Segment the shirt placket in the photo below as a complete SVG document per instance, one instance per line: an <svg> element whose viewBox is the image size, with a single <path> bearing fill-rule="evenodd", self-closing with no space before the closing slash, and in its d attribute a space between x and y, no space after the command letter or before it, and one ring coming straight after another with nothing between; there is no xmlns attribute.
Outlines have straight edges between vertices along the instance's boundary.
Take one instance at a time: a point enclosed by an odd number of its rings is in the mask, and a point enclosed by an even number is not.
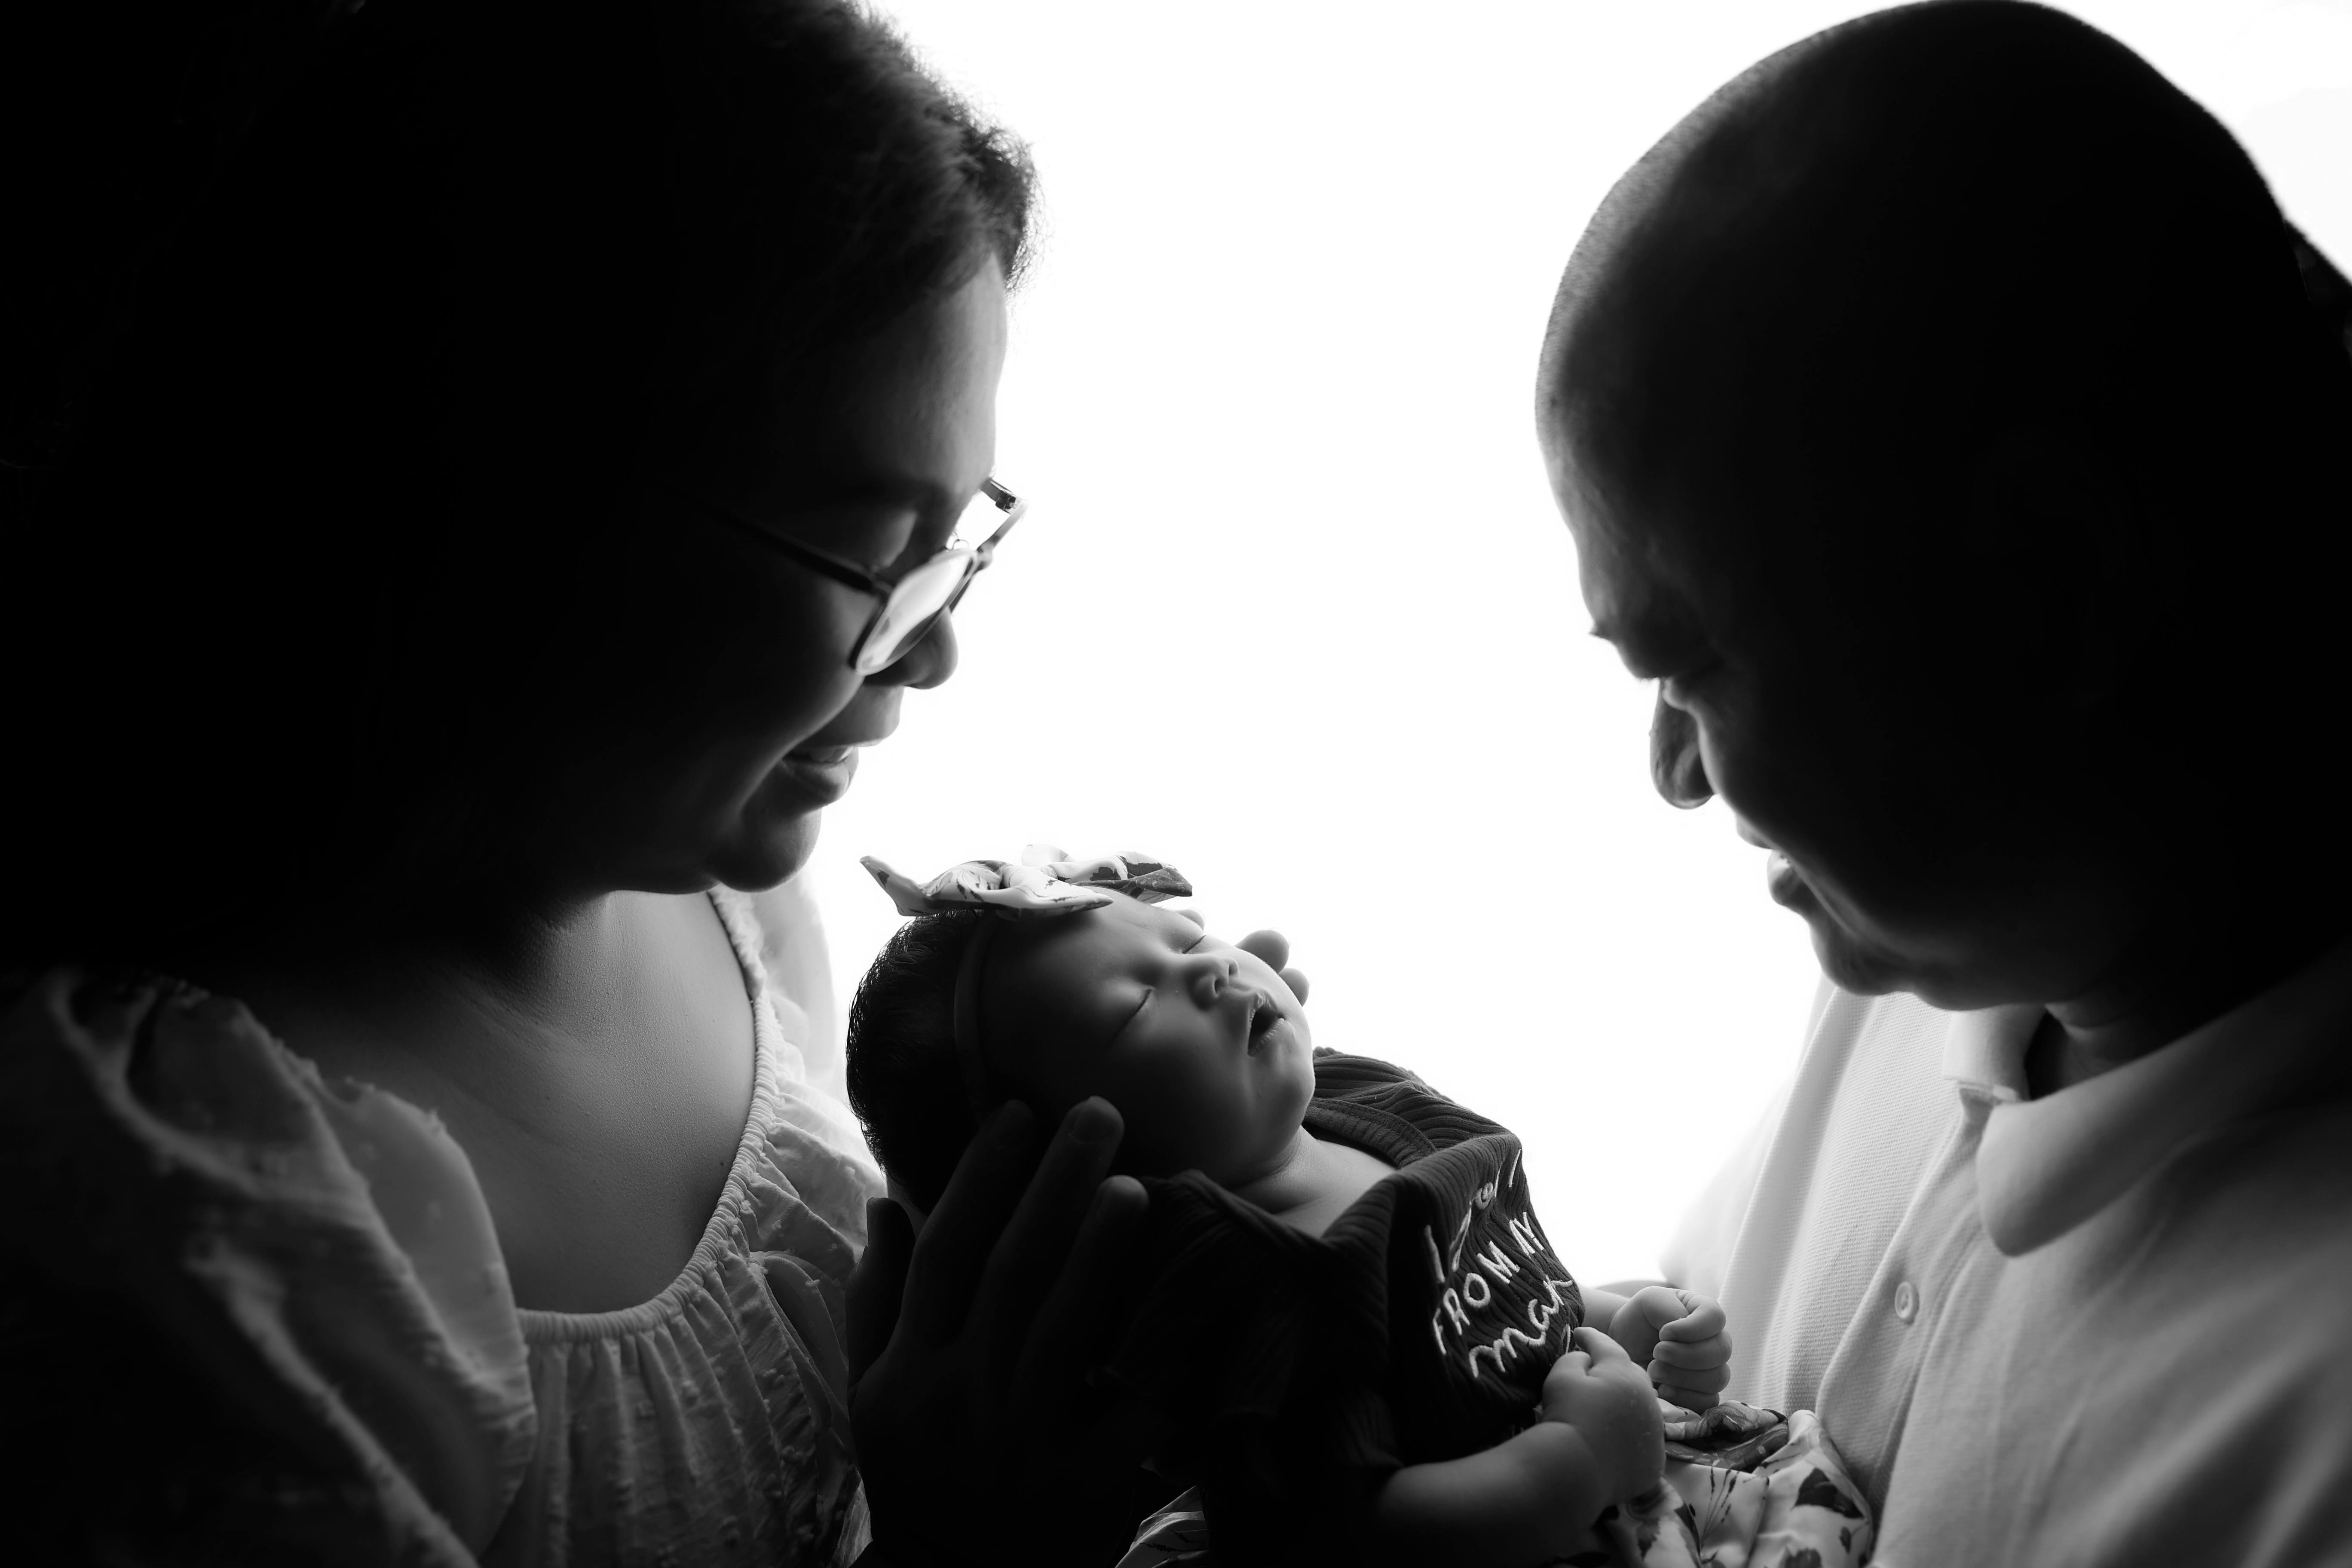
<svg viewBox="0 0 2352 1568"><path fill-rule="evenodd" d="M1996 1097L1975 1085L1960 1085L1960 1104L1927 1179L1920 1183L1820 1382L1818 1402L1823 1421L1874 1505L1883 1500L1927 1348L1948 1313L1967 1259L1982 1237L1977 1208L1975 1157L1982 1128Z"/></svg>

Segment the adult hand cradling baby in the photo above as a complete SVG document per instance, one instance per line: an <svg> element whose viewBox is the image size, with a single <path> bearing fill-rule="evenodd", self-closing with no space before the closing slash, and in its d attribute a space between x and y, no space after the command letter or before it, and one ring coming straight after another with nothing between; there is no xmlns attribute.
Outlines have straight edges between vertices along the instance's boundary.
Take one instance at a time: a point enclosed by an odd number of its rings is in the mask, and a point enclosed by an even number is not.
<svg viewBox="0 0 2352 1568"><path fill-rule="evenodd" d="M1077 1105L1048 1136L1025 1105L1003 1105L970 1146L918 1239L904 1212L886 1198L869 1205L869 1244L847 1289L851 1418L860 1436L861 1466L878 1524L877 1541L896 1561L948 1563L968 1557L971 1540L1014 1531L1037 1563L1108 1563L1132 1533L1131 1483L1159 1434L1148 1409L1089 1388L1086 1379L1112 1289L1141 1231L1144 1194L1134 1179L1108 1175L1120 1137L1119 1115L1105 1102ZM1042 1511L1007 1518L1013 1500L1052 1500Z"/></svg>

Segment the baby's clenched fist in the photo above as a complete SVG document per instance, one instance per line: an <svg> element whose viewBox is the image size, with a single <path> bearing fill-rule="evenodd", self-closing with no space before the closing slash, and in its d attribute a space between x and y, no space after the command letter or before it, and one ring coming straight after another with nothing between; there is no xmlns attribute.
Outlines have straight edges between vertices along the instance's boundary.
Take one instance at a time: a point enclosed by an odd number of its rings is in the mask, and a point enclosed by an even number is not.
<svg viewBox="0 0 2352 1568"><path fill-rule="evenodd" d="M1589 1327L1574 1331L1571 1349L1556 1361L1542 1387L1541 1406L1545 1417L1574 1426L1599 1461L1612 1472L1612 1497L1624 1500L1648 1489L1663 1474L1663 1426L1657 1398L1647 1374L1606 1334Z"/></svg>
<svg viewBox="0 0 2352 1568"><path fill-rule="evenodd" d="M1635 1361L1644 1363L1660 1396L1688 1409L1700 1412L1715 1405L1728 1381L1732 1345L1723 1308L1715 1300L1696 1292L1653 1285L1638 1291L1619 1310L1610 1326L1611 1335Z"/></svg>

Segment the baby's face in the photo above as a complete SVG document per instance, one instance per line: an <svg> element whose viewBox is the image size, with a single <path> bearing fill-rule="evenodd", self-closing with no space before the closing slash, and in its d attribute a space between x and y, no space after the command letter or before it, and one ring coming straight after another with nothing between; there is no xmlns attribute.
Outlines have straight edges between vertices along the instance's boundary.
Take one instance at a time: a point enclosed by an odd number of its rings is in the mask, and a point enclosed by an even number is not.
<svg viewBox="0 0 2352 1568"><path fill-rule="evenodd" d="M988 957L982 1004L990 1065L1021 1082L1052 1116L1094 1094L1118 1106L1126 1123L1122 1167L1163 1175L1195 1167L1222 1185L1242 1185L1280 1159L1295 1137L1313 1090L1310 1032L1299 1001L1271 967L1171 910L1118 895L1109 906L1085 913L1027 922L1004 933Z"/></svg>

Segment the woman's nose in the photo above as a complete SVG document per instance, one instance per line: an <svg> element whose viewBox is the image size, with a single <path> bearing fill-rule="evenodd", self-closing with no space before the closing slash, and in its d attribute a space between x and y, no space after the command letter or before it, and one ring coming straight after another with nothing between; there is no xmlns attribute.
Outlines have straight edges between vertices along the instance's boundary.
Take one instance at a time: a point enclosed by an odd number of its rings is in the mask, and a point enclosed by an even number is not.
<svg viewBox="0 0 2352 1568"><path fill-rule="evenodd" d="M871 681L928 689L942 684L954 673L960 660L960 650L952 621L952 612L942 613L922 637L908 651L890 665L867 678Z"/></svg>

